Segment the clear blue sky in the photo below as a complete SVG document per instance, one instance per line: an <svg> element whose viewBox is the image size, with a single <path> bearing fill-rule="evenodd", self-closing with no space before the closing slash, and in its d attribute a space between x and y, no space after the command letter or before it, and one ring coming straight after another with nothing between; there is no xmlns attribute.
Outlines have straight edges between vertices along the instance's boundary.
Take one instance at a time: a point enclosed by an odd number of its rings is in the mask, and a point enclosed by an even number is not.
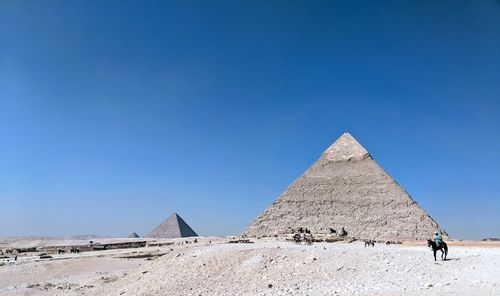
<svg viewBox="0 0 500 296"><path fill-rule="evenodd" d="M475 239L500 235L500 23L500 1L490 1L63 1L30 1L8 0L0 1L0 235L50 235L91 234L124 236L133 231L143 235L176 210L200 235L237 234L256 217L342 133L349 130L377 160L453 237Z"/></svg>

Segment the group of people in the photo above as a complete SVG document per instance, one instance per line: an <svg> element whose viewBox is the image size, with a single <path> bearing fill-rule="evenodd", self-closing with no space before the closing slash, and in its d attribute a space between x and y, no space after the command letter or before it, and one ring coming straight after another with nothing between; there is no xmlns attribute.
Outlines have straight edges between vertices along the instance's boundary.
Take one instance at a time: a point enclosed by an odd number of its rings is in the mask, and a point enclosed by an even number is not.
<svg viewBox="0 0 500 296"><path fill-rule="evenodd" d="M294 236L294 239L297 243L297 241L301 241L305 239L305 233L309 234L311 233L309 229L303 229L302 226ZM438 247L444 244L445 244L442 237L441 233L435 231L433 239L437 246ZM338 235L342 237L346 237L347 236L347 232L343 226L340 232L338 232ZM336 232L333 228L329 228L331 233L336 233Z"/></svg>
<svg viewBox="0 0 500 296"><path fill-rule="evenodd" d="M301 233L296 233L293 235L293 239L295 243L300 244L301 242L305 242L307 245L311 245L314 239L313 238L312 234L303 232L299 232Z"/></svg>

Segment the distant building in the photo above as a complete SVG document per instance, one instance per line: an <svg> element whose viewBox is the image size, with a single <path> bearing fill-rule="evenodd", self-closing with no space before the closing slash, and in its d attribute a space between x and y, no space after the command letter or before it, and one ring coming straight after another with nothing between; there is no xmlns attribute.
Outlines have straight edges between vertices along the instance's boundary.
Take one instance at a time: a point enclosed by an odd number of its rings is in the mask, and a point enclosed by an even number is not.
<svg viewBox="0 0 500 296"><path fill-rule="evenodd" d="M135 232L131 232L133 233L129 234L128 238L140 238L140 236Z"/></svg>
<svg viewBox="0 0 500 296"><path fill-rule="evenodd" d="M155 228L145 237L150 238L172 238L191 237L198 236L196 232L176 213L173 213L171 216Z"/></svg>

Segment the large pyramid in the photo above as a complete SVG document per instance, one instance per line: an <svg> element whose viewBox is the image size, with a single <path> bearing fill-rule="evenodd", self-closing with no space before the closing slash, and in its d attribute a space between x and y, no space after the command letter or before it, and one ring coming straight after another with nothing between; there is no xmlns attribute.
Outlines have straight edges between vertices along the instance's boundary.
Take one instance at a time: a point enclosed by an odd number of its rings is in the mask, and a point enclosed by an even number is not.
<svg viewBox="0 0 500 296"><path fill-rule="evenodd" d="M331 227L338 232L343 226L348 233L348 236L363 239L392 240L404 241L409 240L422 240L431 237L435 231L441 231L446 238L446 233L410 196L405 190L374 161L366 149L362 146L348 133L344 133L334 144L330 146L314 164L279 196L277 200L249 225L242 235L247 236L279 236L294 232L301 227L310 229L314 235L329 235Z"/></svg>
<svg viewBox="0 0 500 296"><path fill-rule="evenodd" d="M174 238L189 237L198 236L194 230L176 213L173 213L170 217L163 222L151 231L146 237L151 238Z"/></svg>

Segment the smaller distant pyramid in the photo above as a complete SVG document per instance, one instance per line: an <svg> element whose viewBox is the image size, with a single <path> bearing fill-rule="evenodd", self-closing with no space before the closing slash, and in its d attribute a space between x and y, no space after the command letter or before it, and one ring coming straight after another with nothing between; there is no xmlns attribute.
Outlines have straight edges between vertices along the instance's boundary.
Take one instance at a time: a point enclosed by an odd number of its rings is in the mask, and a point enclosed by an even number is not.
<svg viewBox="0 0 500 296"><path fill-rule="evenodd" d="M174 238L189 237L198 236L194 230L176 213L173 213L170 217L163 222L151 231L146 237L151 238Z"/></svg>
<svg viewBox="0 0 500 296"><path fill-rule="evenodd" d="M136 232L132 232L132 233L128 235L128 238L140 238L140 237Z"/></svg>

